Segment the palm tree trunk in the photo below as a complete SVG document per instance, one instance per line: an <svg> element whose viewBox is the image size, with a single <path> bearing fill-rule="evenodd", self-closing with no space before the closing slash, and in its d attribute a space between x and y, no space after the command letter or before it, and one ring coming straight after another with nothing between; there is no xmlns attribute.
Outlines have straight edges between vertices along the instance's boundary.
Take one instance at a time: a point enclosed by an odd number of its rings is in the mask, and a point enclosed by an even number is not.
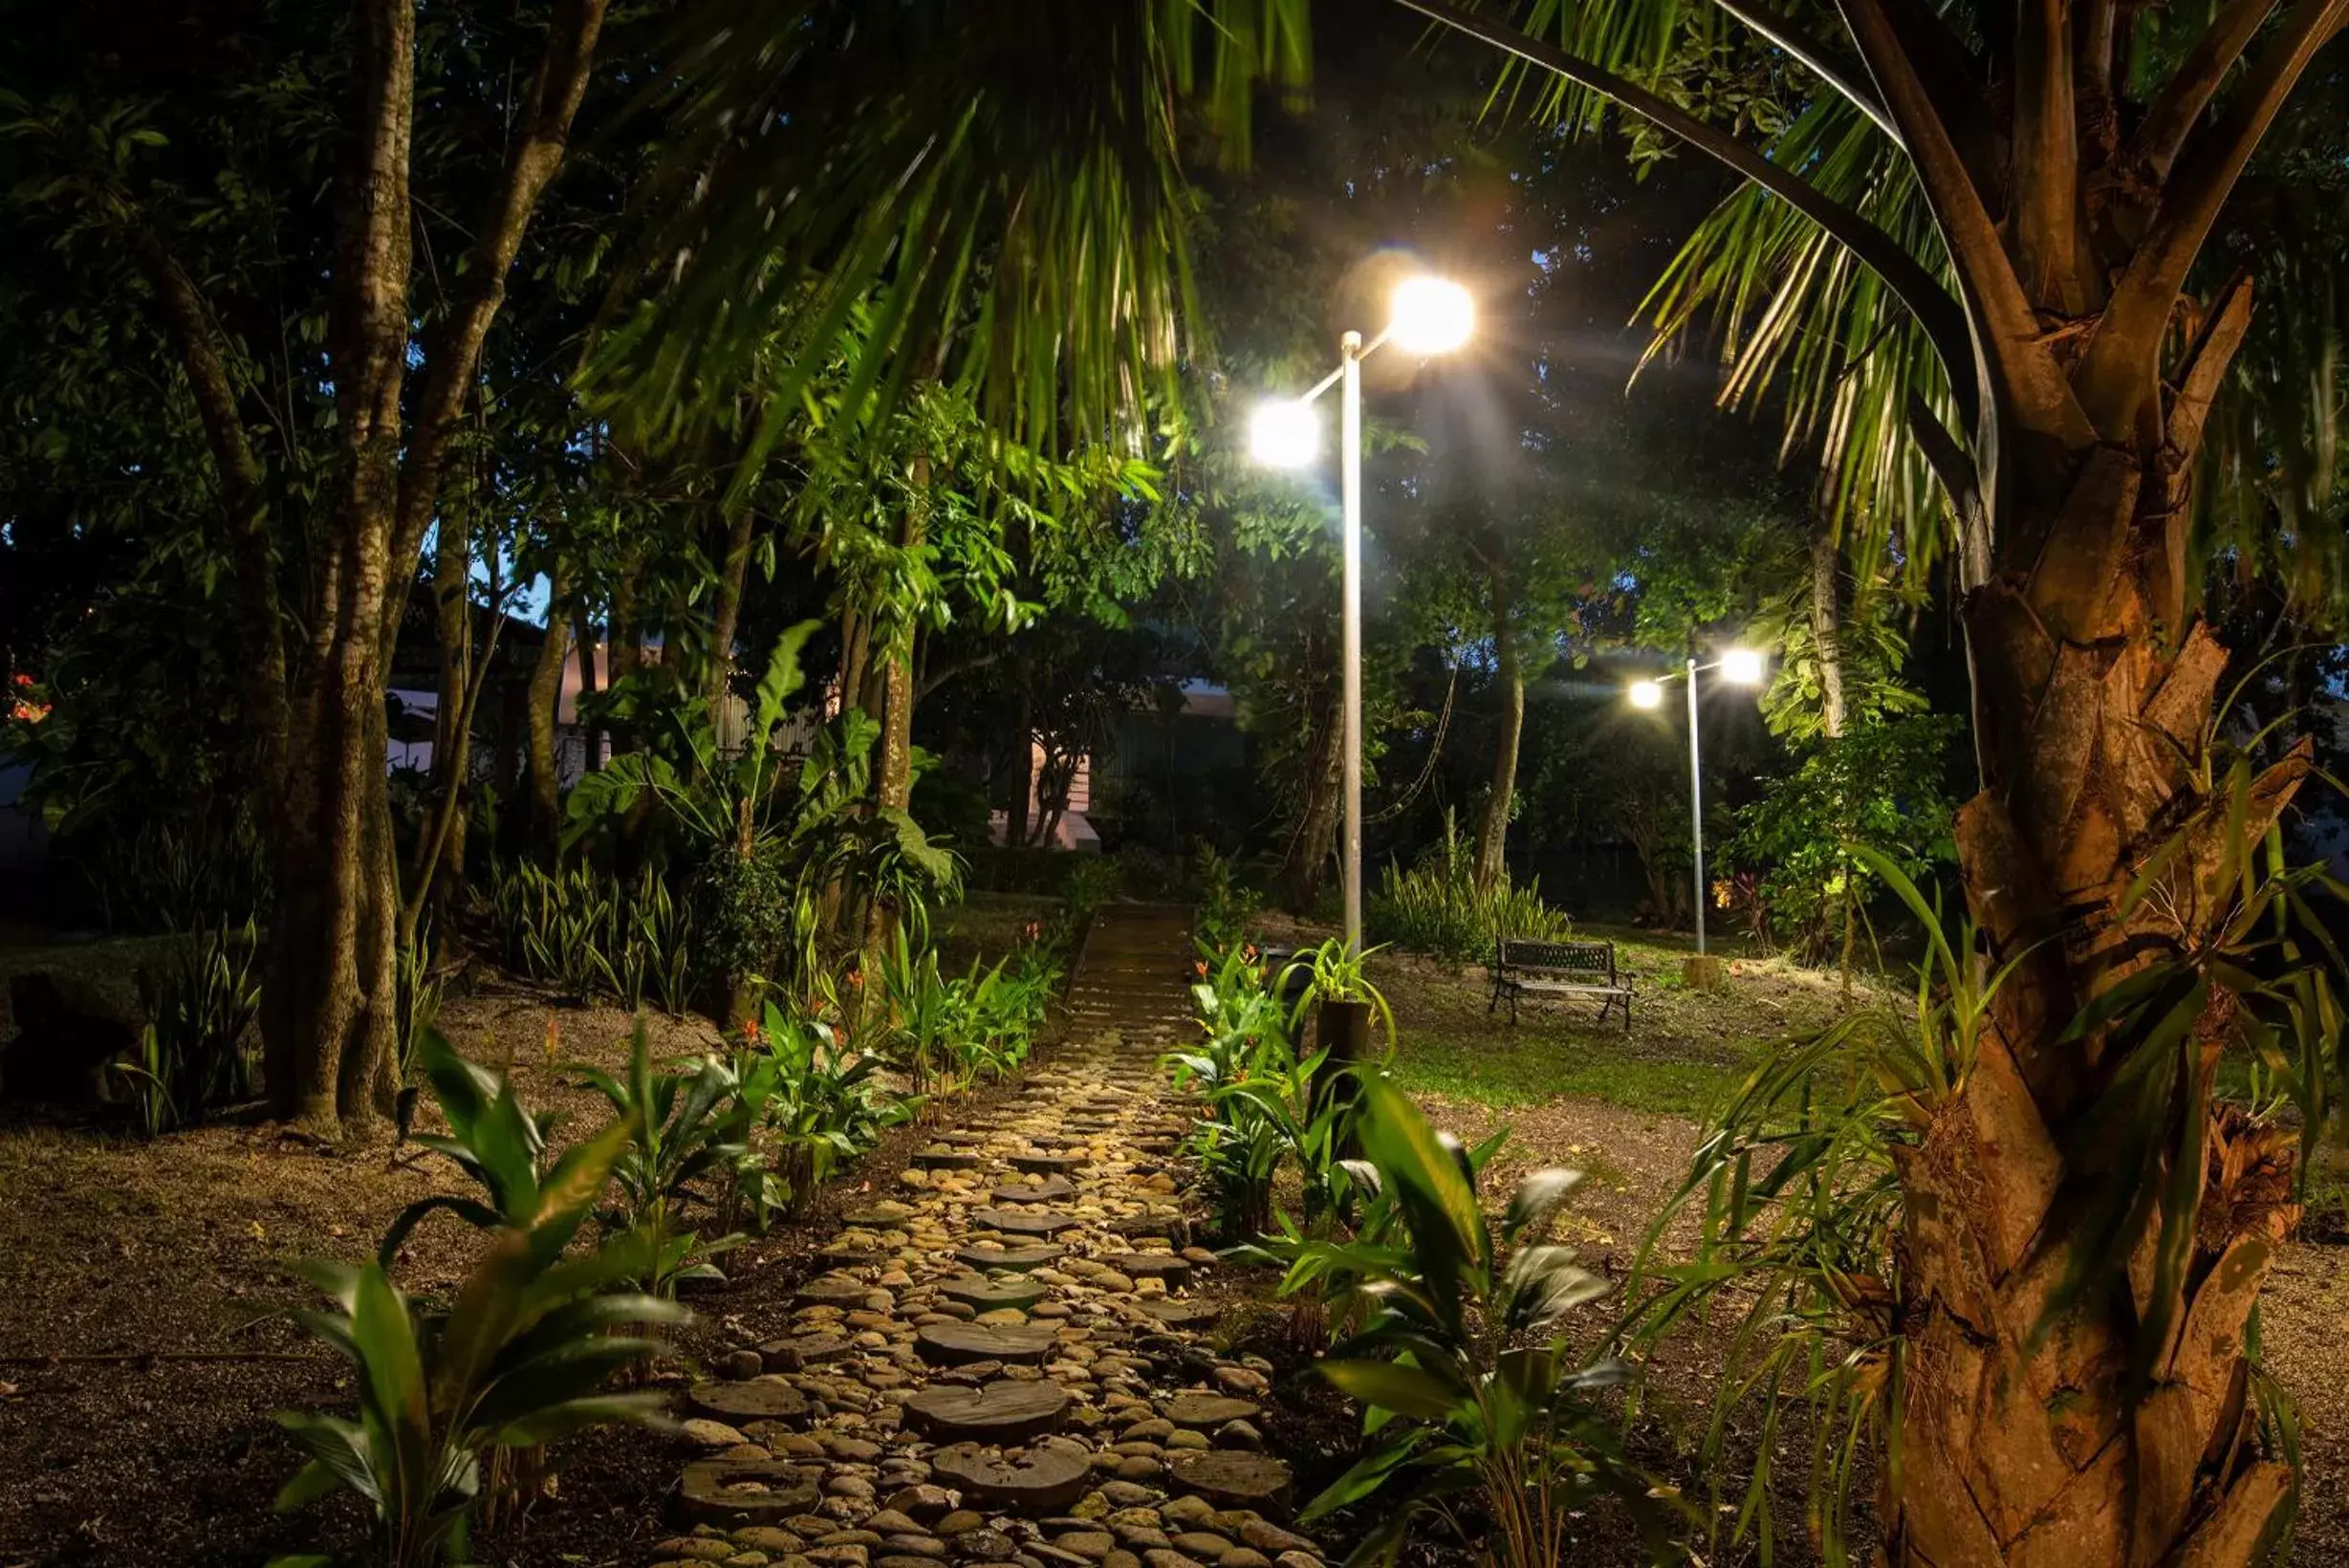
<svg viewBox="0 0 2349 1568"><path fill-rule="evenodd" d="M1503 878L1508 826L1512 812L1524 718L1524 682L1511 617L1511 599L1507 576L1497 566L1490 571L1496 657L1495 685L1500 706L1490 789L1483 816L1474 872L1475 884L1480 891L1490 891Z"/></svg>
<svg viewBox="0 0 2349 1568"><path fill-rule="evenodd" d="M2257 843L2310 769L2305 745L2257 776L2240 809L2207 783L2224 649L2186 611L2185 495L2203 413L2248 320L2248 291L2238 288L2210 314L2156 423L2137 441L2015 462L2013 510L1997 526L1997 572L1966 603L1985 787L1960 813L1957 835L1968 901L1986 936L1990 965L2018 964L1991 1004L1968 1078L1919 1143L1896 1157L1906 1204L1901 1307L1906 1352L1902 1485L1886 1514L1896 1564L2004 1568L2055 1555L2078 1563L2245 1565L2291 1482L2286 1467L2254 1457L2244 1350L2245 1327L2273 1252L2295 1223L2293 1135L2225 1107L2203 1110L2234 1010L2218 990L2166 1064L2193 1119L2171 1146L2193 1167L2144 1197L2155 1218L2180 1203L2192 1252L2178 1278L2163 1283L2143 1244L2115 1288L2083 1303L2040 1343L2033 1333L2076 1248L2108 1238L2079 1234L2076 1184L2095 1180L2115 1141L2091 1135L2122 1043L2108 1030L2072 1031L2082 1007L2149 963L2193 954L2233 904L2230 854ZM2143 1324L2166 1325L2142 1387L2132 1375L2134 1338ZM2150 873L2156 891L2123 913L2124 892L2173 839L2184 848Z"/></svg>

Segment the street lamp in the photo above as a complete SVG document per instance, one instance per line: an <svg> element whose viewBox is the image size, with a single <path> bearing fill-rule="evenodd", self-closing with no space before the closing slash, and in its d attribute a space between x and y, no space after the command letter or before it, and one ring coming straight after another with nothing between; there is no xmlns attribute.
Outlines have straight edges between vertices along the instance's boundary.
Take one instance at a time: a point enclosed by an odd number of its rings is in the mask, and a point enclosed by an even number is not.
<svg viewBox="0 0 2349 1568"><path fill-rule="evenodd" d="M1763 654L1750 648L1732 647L1712 663L1702 664L1692 656L1678 676L1686 680L1691 785L1694 914L1697 955L1701 961L1706 955L1705 907L1707 891L1703 842L1698 687L1698 676L1702 671L1718 670L1721 681L1733 686L1752 686L1762 684L1767 669ZM1627 689L1627 697L1633 708L1657 710L1663 703L1663 682L1676 677L1668 675L1660 679L1635 681Z"/></svg>
<svg viewBox="0 0 2349 1568"><path fill-rule="evenodd" d="M1341 389L1340 436L1342 534L1342 841L1341 869L1344 940L1350 952L1361 951L1360 432L1360 361L1388 342L1425 358L1453 351L1465 344L1473 331L1475 312L1472 296L1456 282L1424 275L1404 281L1392 294L1388 326L1366 344L1358 331L1340 336L1340 366L1298 399L1271 401L1257 407L1250 425L1251 451L1257 461L1277 467L1301 468L1318 456L1321 428L1310 406L1334 386Z"/></svg>

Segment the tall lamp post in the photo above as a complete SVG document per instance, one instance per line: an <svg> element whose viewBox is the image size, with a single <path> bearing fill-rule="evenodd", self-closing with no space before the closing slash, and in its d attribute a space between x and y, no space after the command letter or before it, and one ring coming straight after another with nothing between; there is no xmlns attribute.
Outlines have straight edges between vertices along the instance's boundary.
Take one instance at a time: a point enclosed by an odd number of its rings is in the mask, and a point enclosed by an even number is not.
<svg viewBox="0 0 2349 1568"><path fill-rule="evenodd" d="M1712 663L1701 664L1690 656L1679 677L1686 679L1690 766L1694 916L1697 955L1701 965L1707 951L1705 914L1707 888L1703 834L1698 679L1702 671L1718 670L1724 683L1745 686L1758 686L1764 678L1765 664L1761 653L1749 649L1732 647ZM1633 706L1646 710L1659 708L1664 701L1663 684L1675 676L1634 682L1627 692Z"/></svg>
<svg viewBox="0 0 2349 1568"><path fill-rule="evenodd" d="M1342 519L1341 662L1342 846L1341 868L1344 940L1350 953L1362 949L1360 595L1360 362L1389 342L1422 358L1445 354L1463 346L1474 329L1474 303L1465 288L1443 278L1422 276L1405 281L1393 294L1388 326L1365 344L1359 331L1340 336L1340 366L1299 398L1268 401L1256 409L1250 426L1251 452L1257 462L1280 468L1303 468L1318 456L1321 425L1313 404L1334 386L1340 388L1340 481Z"/></svg>

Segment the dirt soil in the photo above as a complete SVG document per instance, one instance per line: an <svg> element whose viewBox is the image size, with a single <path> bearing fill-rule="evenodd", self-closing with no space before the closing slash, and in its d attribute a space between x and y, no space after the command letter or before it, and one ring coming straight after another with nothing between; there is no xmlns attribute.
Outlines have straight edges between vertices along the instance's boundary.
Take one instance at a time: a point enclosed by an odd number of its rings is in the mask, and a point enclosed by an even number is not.
<svg viewBox="0 0 2349 1568"><path fill-rule="evenodd" d="M347 1501L281 1518L270 1502L299 1461L270 1412L355 1403L344 1362L318 1353L284 1312L312 1298L280 1266L292 1257L363 1258L399 1210L419 1198L466 1187L447 1161L412 1146L336 1147L268 1125L221 1122L144 1143L104 1130L19 1123L0 1127L0 1250L9 1288L0 1294L0 1565L257 1564L275 1552L358 1547L364 1521ZM556 1063L624 1063L631 1018L619 1009L569 1007L523 986L492 981L480 995L447 1000L441 1028L468 1057L511 1070L525 1104L564 1117L558 1135L591 1132L609 1118L601 1098L569 1080ZM590 1433L555 1449L556 1475L523 1521L508 1521L478 1543L484 1560L532 1565L606 1561L621 1535L642 1531L673 1471L654 1435L628 1430ZM758 1297L789 1290L800 1271L762 1266L812 1251L834 1210L893 1176L923 1136L906 1127L818 1196L814 1211L727 1260L752 1284L698 1297L702 1319L677 1340L687 1359L728 1339L727 1319L758 1311ZM464 1275L478 1241L464 1223L441 1214L421 1226L404 1248L396 1275L412 1294L445 1292ZM718 1040L707 1022L652 1015L655 1056L698 1052ZM427 1096L417 1131L438 1127Z"/></svg>

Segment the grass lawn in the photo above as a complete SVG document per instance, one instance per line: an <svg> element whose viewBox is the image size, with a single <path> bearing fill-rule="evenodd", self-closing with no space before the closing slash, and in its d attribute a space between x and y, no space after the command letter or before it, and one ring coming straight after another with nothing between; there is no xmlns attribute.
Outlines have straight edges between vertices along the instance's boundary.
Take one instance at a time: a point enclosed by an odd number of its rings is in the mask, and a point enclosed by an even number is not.
<svg viewBox="0 0 2349 1568"><path fill-rule="evenodd" d="M1729 979L1718 991L1692 990L1681 976L1688 942L1635 928L1578 927L1577 938L1616 942L1618 966L1635 988L1631 1028L1624 1029L1619 1012L1600 1024L1595 998L1553 998L1527 1002L1513 1027L1505 1013L1488 1013L1489 985L1481 966L1461 969L1403 954L1386 955L1375 972L1395 1009L1399 1034L1394 1072L1410 1090L1498 1108L1535 1104L1562 1096L1582 1097L1646 1113L1698 1118L1782 1041L1824 1028L1849 1007L1878 1004L1892 995L1881 983L1859 979L1847 1002L1838 974L1801 969L1780 957L1753 955L1735 943L1714 947L1729 962Z"/></svg>

